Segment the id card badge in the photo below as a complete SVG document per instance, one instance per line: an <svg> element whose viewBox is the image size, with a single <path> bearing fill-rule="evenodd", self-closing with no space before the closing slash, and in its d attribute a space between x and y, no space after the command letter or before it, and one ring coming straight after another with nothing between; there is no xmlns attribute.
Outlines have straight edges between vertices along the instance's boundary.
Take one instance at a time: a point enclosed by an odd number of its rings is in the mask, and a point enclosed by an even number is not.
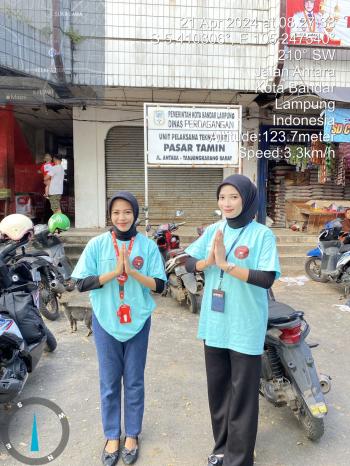
<svg viewBox="0 0 350 466"><path fill-rule="evenodd" d="M211 310L217 312L224 312L225 298L225 292L221 290L217 289L213 289L212 291L212 295Z"/></svg>
<svg viewBox="0 0 350 466"><path fill-rule="evenodd" d="M132 322L131 315L131 309L129 305L125 304L121 304L117 312L116 313L120 320L120 324L125 324L130 323Z"/></svg>

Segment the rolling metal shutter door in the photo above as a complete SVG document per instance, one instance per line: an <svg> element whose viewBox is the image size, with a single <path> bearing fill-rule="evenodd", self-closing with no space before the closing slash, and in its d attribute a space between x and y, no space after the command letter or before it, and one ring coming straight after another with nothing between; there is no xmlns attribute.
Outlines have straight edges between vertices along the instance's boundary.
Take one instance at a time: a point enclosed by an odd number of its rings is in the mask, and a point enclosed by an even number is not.
<svg viewBox="0 0 350 466"><path fill-rule="evenodd" d="M184 219L188 225L198 225L204 223L210 223L214 222L213 211L217 209L216 196L216 189L222 180L223 170L216 168L195 168L186 167L182 168L149 168L149 216L151 223L173 221L175 210L180 209L185 211ZM109 199L116 190L129 190L137 197L141 209L144 205L144 136L143 127L114 127L109 131L105 143L106 171L106 182L107 198Z"/></svg>

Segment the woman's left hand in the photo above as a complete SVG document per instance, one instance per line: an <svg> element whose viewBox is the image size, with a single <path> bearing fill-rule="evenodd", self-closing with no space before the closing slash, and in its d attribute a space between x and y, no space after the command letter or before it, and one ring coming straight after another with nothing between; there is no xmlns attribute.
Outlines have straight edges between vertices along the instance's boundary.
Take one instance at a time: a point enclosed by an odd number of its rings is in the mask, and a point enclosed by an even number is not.
<svg viewBox="0 0 350 466"><path fill-rule="evenodd" d="M128 252L127 251L125 245L126 244L123 244L122 249L123 249L124 263L124 270L127 275L131 275L131 269Z"/></svg>
<svg viewBox="0 0 350 466"><path fill-rule="evenodd" d="M215 250L214 248L215 256L215 261L217 266L221 268L222 264L226 263L226 252L223 240L223 234L221 230L218 230L216 234L215 241Z"/></svg>

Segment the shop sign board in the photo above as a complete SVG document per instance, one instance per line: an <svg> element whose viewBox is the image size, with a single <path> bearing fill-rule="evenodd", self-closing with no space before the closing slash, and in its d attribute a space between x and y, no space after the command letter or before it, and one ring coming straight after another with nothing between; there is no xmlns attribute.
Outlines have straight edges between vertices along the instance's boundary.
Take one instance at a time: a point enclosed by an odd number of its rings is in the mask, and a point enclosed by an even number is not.
<svg viewBox="0 0 350 466"><path fill-rule="evenodd" d="M326 141L342 143L346 142L350 143L350 108L338 108L333 111L327 110L326 111L324 123L324 138Z"/></svg>
<svg viewBox="0 0 350 466"><path fill-rule="evenodd" d="M286 30L286 37L289 45L315 46L336 47L350 47L350 4L349 0L317 0L313 1L297 0L287 0L286 17L281 19L281 26L285 26Z"/></svg>
<svg viewBox="0 0 350 466"><path fill-rule="evenodd" d="M150 104L146 103L144 108L145 124L145 151L146 163L152 166L205 166L230 167L239 166L239 157L241 130L241 105L224 106L198 105L192 106L188 105Z"/></svg>

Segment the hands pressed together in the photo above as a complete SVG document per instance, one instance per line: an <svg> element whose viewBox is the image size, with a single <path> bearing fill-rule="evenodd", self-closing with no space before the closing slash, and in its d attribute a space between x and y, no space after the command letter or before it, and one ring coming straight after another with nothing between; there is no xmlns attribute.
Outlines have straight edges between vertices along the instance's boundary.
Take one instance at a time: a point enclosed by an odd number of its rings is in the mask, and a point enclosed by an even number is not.
<svg viewBox="0 0 350 466"><path fill-rule="evenodd" d="M207 259L206 260L206 266L216 265L217 267L222 268L227 264L226 259L226 252L223 240L223 233L220 229L216 233L211 250Z"/></svg>
<svg viewBox="0 0 350 466"><path fill-rule="evenodd" d="M125 244L123 244L118 258L116 267L115 272L117 276L123 273L124 272L128 275L132 275L132 271L130 264L128 252L127 252Z"/></svg>
<svg viewBox="0 0 350 466"><path fill-rule="evenodd" d="M142 284L144 286L154 291L156 290L156 283L154 278L146 275L144 275L137 270L131 267L130 261L127 249L124 243L120 250L119 256L117 260L117 264L115 269L111 272L106 273L99 277L99 280L102 285L107 282L116 279L117 277L125 272L127 275L132 277Z"/></svg>
<svg viewBox="0 0 350 466"><path fill-rule="evenodd" d="M119 249L119 255L118 252L118 248L114 247L117 251L116 258L116 266L110 271L102 273L98 276L98 280L101 287L107 283L113 281L125 282L127 279L127 277L119 277L119 281L118 276L125 274L128 276L133 278L143 286L152 290L153 291L157 291L157 283L156 279L143 273L137 269L132 267L129 256L129 251L124 242ZM129 246L130 249L130 243Z"/></svg>

